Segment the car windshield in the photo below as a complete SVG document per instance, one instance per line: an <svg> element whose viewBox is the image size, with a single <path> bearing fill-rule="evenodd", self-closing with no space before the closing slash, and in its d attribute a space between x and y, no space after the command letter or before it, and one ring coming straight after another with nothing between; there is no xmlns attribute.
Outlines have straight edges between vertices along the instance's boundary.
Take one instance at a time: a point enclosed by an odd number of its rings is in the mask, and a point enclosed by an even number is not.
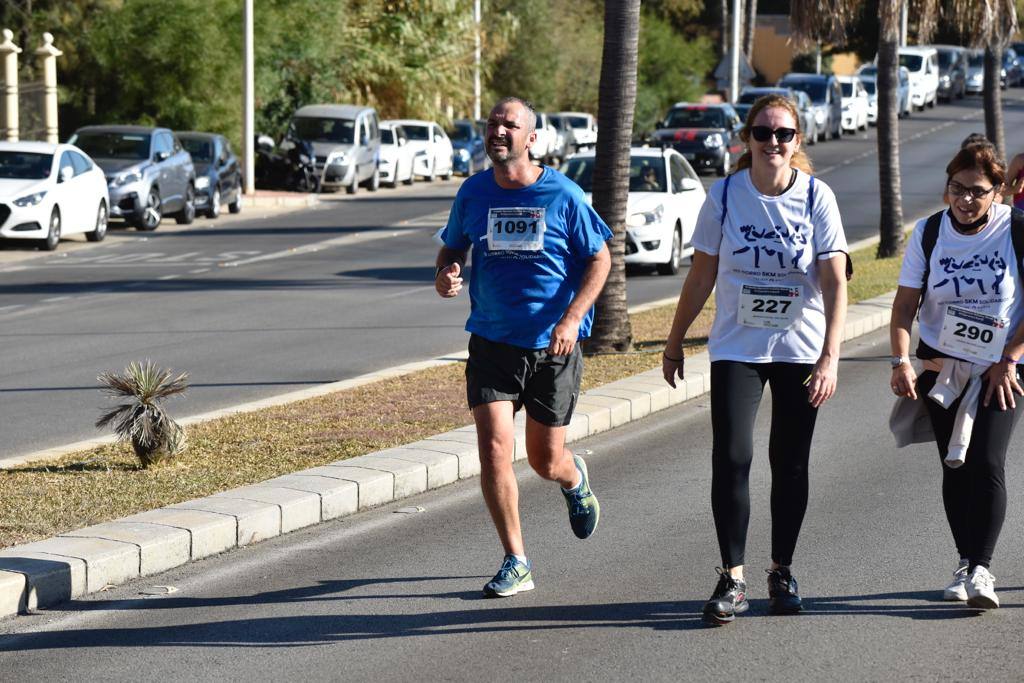
<svg viewBox="0 0 1024 683"><path fill-rule="evenodd" d="M312 142L330 142L348 144L353 143L354 139L355 122L351 119L304 117L297 117L292 120L292 128L296 138Z"/></svg>
<svg viewBox="0 0 1024 683"><path fill-rule="evenodd" d="M920 70L924 59L920 55L904 54L899 54L899 65L906 67L909 71L916 72Z"/></svg>
<svg viewBox="0 0 1024 683"><path fill-rule="evenodd" d="M587 117L579 116L570 116L566 117L568 124L573 128L587 128L590 126L590 122Z"/></svg>
<svg viewBox="0 0 1024 683"><path fill-rule="evenodd" d="M877 66L873 65L869 65L864 67L859 71L859 75L864 76L869 76L873 77L877 76Z"/></svg>
<svg viewBox="0 0 1024 683"><path fill-rule="evenodd" d="M850 82L840 82L843 97L853 97L853 84Z"/></svg>
<svg viewBox="0 0 1024 683"><path fill-rule="evenodd" d="M70 142L78 147L95 159L102 158L110 159L143 160L149 158L150 146L150 134L144 134L102 132L82 132L73 136Z"/></svg>
<svg viewBox="0 0 1024 683"><path fill-rule="evenodd" d="M389 145L395 144L394 139L393 131L389 129L384 128L380 129L381 137L381 143Z"/></svg>
<svg viewBox="0 0 1024 683"><path fill-rule="evenodd" d="M49 154L14 151L0 151L0 178L15 179L44 179L49 177L53 156Z"/></svg>
<svg viewBox="0 0 1024 683"><path fill-rule="evenodd" d="M471 124L465 122L463 123L455 123L453 128L448 131L449 138L454 141L467 142L473 139L473 128Z"/></svg>
<svg viewBox="0 0 1024 683"><path fill-rule="evenodd" d="M411 140L425 141L430 140L430 129L428 126L412 125L405 125L403 126L408 138Z"/></svg>
<svg viewBox="0 0 1024 683"><path fill-rule="evenodd" d="M660 157L644 156L642 157L631 157L629 173L629 192L665 192L666 187L664 165ZM591 192L595 159L593 156L570 158L563 164L561 171L578 185L585 192Z"/></svg>
<svg viewBox="0 0 1024 683"><path fill-rule="evenodd" d="M984 67L984 55L980 53L970 55L968 59L969 66L974 67Z"/></svg>
<svg viewBox="0 0 1024 683"><path fill-rule="evenodd" d="M749 112L753 105L751 104L739 103L735 105L734 104L734 108L739 116L740 116L741 120L746 121Z"/></svg>
<svg viewBox="0 0 1024 683"><path fill-rule="evenodd" d="M783 94L783 91L749 91L743 93L739 96L738 103L741 104L752 104L761 97L771 94Z"/></svg>
<svg viewBox="0 0 1024 683"><path fill-rule="evenodd" d="M794 89L800 90L806 93L815 104L824 104L826 97L826 85L824 81L814 81L796 80L798 81L787 82L785 85Z"/></svg>
<svg viewBox="0 0 1024 683"><path fill-rule="evenodd" d="M876 82L873 80L865 80L867 79L861 81L864 88L869 95L874 95L876 92Z"/></svg>
<svg viewBox="0 0 1024 683"><path fill-rule="evenodd" d="M954 60L955 52L947 50L940 50L938 53L938 57L939 67L944 70L951 66Z"/></svg>
<svg viewBox="0 0 1024 683"><path fill-rule="evenodd" d="M212 161L214 157L214 146L211 140L203 139L182 137L179 138L182 145L195 161L208 162Z"/></svg>
<svg viewBox="0 0 1024 683"><path fill-rule="evenodd" d="M666 128L725 128L725 114L719 109L711 109L704 107L675 108L669 112L664 124Z"/></svg>

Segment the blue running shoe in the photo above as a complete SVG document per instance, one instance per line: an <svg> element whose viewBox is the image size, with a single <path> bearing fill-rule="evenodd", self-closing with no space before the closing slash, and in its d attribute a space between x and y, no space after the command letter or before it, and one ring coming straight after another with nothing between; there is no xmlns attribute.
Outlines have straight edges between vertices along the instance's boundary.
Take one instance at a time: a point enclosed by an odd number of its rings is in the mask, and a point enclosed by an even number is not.
<svg viewBox="0 0 1024 683"><path fill-rule="evenodd" d="M576 536L581 539L585 539L592 535L598 524L600 513L600 507L597 499L590 487L586 463L579 455L574 455L574 462L581 475L581 483L574 491L562 491L567 503L571 528Z"/></svg>
<svg viewBox="0 0 1024 683"><path fill-rule="evenodd" d="M532 567L529 563L525 564L521 562L513 555L509 554L505 556L502 564L499 570L492 580L484 586L483 592L484 596L489 598L502 597L509 597L521 592L534 589L534 584L531 571Z"/></svg>

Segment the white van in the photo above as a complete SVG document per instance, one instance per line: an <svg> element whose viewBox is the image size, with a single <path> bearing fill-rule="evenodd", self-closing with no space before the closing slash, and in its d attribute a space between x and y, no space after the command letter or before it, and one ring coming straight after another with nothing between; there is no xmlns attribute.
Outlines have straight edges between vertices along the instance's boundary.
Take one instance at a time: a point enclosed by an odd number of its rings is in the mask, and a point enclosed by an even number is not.
<svg viewBox="0 0 1024 683"><path fill-rule="evenodd" d="M938 56L937 50L933 47L914 46L899 48L898 53L899 65L907 68L910 76L910 99L912 107L922 110L927 106L934 107L938 96L939 77Z"/></svg>
<svg viewBox="0 0 1024 683"><path fill-rule="evenodd" d="M355 194L361 184L371 191L377 190L380 182L379 165L380 136L378 114L372 107L349 105L306 105L294 113L287 134L288 138L309 141L313 146L317 171L321 176L321 188L329 190L344 187L349 194Z"/></svg>

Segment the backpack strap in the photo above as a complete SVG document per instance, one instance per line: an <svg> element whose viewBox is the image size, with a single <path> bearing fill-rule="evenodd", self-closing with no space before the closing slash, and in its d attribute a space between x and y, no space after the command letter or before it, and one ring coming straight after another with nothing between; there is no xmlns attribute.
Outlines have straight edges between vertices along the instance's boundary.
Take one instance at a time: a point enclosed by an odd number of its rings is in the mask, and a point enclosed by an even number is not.
<svg viewBox="0 0 1024 683"><path fill-rule="evenodd" d="M922 235L922 248L924 256L925 265L922 280L921 293L919 307L923 305L924 298L927 291L927 285L930 274L930 260L938 239L942 217L946 210L943 209L930 216L926 221Z"/></svg>
<svg viewBox="0 0 1024 683"><path fill-rule="evenodd" d="M723 185L722 202L722 206L720 220L721 225L724 227L727 211L727 204L728 190L732 175L730 174L725 177Z"/></svg>
<svg viewBox="0 0 1024 683"><path fill-rule="evenodd" d="M815 179L812 174L809 178L808 200L807 209L807 213L809 217L813 217L813 214L815 202Z"/></svg>

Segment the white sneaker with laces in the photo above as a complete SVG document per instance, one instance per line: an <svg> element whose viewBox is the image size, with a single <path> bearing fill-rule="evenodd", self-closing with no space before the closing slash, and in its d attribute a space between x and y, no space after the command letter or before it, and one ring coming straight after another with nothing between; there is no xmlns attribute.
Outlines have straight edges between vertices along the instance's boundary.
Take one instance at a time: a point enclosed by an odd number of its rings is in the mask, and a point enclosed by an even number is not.
<svg viewBox="0 0 1024 683"><path fill-rule="evenodd" d="M978 565L968 577L966 582L967 602L968 606L981 609L994 609L999 607L999 600L994 589L995 579L985 567Z"/></svg>
<svg viewBox="0 0 1024 683"><path fill-rule="evenodd" d="M965 602L968 598L966 587L969 565L967 559L961 559L959 565L955 571L953 581L943 590L943 600Z"/></svg>

